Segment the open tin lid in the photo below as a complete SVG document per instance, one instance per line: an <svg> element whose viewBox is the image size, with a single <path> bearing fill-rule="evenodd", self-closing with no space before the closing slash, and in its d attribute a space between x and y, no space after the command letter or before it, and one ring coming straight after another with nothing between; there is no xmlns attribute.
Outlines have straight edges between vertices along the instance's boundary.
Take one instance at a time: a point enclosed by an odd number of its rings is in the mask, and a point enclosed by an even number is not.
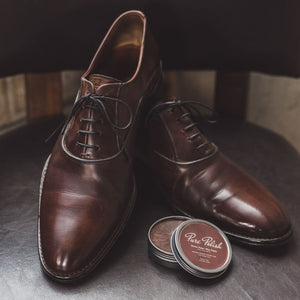
<svg viewBox="0 0 300 300"><path fill-rule="evenodd" d="M149 255L151 259L160 264L167 267L174 268L180 268L172 252L170 241L173 233L176 228L182 223L187 220L190 220L190 218L182 216L169 216L160 219L153 223L149 229L148 234L148 247Z"/></svg>

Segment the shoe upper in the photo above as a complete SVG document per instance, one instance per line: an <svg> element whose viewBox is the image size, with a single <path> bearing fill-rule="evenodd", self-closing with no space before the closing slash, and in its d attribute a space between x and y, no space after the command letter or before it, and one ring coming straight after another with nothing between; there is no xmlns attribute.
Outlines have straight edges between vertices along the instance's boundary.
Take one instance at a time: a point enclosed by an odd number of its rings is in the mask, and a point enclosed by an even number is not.
<svg viewBox="0 0 300 300"><path fill-rule="evenodd" d="M267 243L283 238L290 233L290 222L284 210L276 198L258 182L220 152L215 144L208 140L201 130L190 105L179 101L173 101L173 104L169 102L156 104L153 108L148 119L146 127L146 139L147 145L144 151L153 174L167 192L173 207L184 214L194 217L208 219L233 236L250 241Z"/></svg>
<svg viewBox="0 0 300 300"><path fill-rule="evenodd" d="M124 225L132 209L135 195L135 186L132 165L132 158L136 141L136 134L143 112L143 108L160 80L161 72L157 47L147 27L145 15L138 11L129 11L120 16L113 24L99 48L89 68L82 77L77 97L70 115L56 143L51 156L45 166L41 182L39 236L39 245L41 262L46 272L55 277L65 279L80 277L93 268L109 249Z"/></svg>

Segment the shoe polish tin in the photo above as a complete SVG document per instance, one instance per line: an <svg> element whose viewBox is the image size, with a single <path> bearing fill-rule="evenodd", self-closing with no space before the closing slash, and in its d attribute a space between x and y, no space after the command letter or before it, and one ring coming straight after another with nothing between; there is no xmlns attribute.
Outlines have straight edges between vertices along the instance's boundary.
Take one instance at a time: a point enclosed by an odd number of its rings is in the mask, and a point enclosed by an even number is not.
<svg viewBox="0 0 300 300"><path fill-rule="evenodd" d="M171 268L179 269L180 267L175 258L171 248L171 238L174 231L179 225L188 220L190 220L190 218L182 216L169 216L158 220L152 224L148 232L148 249L149 257L154 261L164 266Z"/></svg>
<svg viewBox="0 0 300 300"><path fill-rule="evenodd" d="M211 223L204 220L196 219L191 219L180 224L174 231L171 238L171 248L175 258L178 263L184 270L197 277L209 279L218 277L226 271L232 259L232 251L231 246L225 234L217 227Z"/></svg>

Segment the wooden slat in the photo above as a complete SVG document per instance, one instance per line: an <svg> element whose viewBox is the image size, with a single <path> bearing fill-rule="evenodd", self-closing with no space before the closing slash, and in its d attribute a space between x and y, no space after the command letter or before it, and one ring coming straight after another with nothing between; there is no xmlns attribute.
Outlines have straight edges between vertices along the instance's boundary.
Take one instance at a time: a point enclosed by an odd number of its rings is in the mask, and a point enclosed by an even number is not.
<svg viewBox="0 0 300 300"><path fill-rule="evenodd" d="M249 80L249 72L228 72L218 71L216 78L215 104L216 111L223 115L230 115L242 119L246 118L247 103Z"/></svg>
<svg viewBox="0 0 300 300"><path fill-rule="evenodd" d="M61 72L55 72L53 73L30 73L25 75L26 98L27 104L27 117L29 121L35 119L45 116L53 115L57 115L62 113L62 89Z"/></svg>
<svg viewBox="0 0 300 300"><path fill-rule="evenodd" d="M16 126L23 124L26 118L26 107L25 82L24 75L20 74L0 79L0 134L7 131Z"/></svg>

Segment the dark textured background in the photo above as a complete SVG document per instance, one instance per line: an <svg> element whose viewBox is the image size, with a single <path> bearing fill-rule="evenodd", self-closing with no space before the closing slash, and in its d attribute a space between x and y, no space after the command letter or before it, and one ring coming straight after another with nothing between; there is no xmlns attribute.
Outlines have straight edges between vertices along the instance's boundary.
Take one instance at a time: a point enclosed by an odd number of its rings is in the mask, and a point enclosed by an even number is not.
<svg viewBox="0 0 300 300"><path fill-rule="evenodd" d="M0 300L13 299L135 299L240 299L300 299L300 217L299 185L300 181L300 156L284 139L275 134L248 123L242 124L232 121L222 121L206 130L209 136L219 145L222 150L257 178L273 192L284 205L290 216L294 227L294 236L286 247L270 250L262 250L233 244L233 262L229 271L219 280L209 281L193 278L185 272L167 269L151 262L147 255L147 230L152 223L159 218L173 214L152 183L146 184L148 171L139 166L140 192L135 212L124 233L103 263L84 281L75 285L67 286L53 282L44 276L39 263L37 245L37 221L39 181L43 165L52 147L42 142L57 125L58 120L45 120L20 129L0 138Z"/></svg>
<svg viewBox="0 0 300 300"><path fill-rule="evenodd" d="M34 0L2 0L0 4L0 76L26 72L50 71L68 69L86 69L92 57L113 20L121 13L130 9L140 9L146 13L153 32L159 43L165 68L170 69L197 69L240 70L253 70L276 74L300 76L300 0L262 0L258 1L248 0L212 0L208 1L182 0L67 0L38 1Z"/></svg>

